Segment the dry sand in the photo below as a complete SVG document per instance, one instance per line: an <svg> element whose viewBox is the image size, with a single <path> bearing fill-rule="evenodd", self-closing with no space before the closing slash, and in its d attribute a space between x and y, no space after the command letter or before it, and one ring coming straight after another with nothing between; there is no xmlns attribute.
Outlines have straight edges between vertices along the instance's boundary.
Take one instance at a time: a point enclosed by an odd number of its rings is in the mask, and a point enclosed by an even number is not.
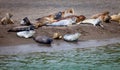
<svg viewBox="0 0 120 70"><path fill-rule="evenodd" d="M66 1L62 0L0 0L0 18L1 18L8 12L13 14L13 19L14 19L16 23L13 25L0 25L0 46L16 45L25 44L36 43L30 38L31 39L26 39L17 37L16 33L8 33L7 30L14 26L19 25L20 20L27 16L30 20L31 22L35 22L35 20L36 18L44 16L55 13L59 11L64 10L70 8L74 8L75 10L75 14L78 15L85 15L88 19L91 15L104 11L110 11L110 14L112 14L120 12L120 0L64 0ZM111 23L104 23L105 29L103 29L99 27L95 27L91 25L85 24L76 25L68 27L41 27L38 29L36 29L37 33L36 35L47 35L51 37L54 32L58 32L62 34L63 35L67 33L73 33L78 32L82 33L82 36L78 39L81 40L87 40L100 39L115 38L120 37L120 24L117 23L112 21Z"/></svg>

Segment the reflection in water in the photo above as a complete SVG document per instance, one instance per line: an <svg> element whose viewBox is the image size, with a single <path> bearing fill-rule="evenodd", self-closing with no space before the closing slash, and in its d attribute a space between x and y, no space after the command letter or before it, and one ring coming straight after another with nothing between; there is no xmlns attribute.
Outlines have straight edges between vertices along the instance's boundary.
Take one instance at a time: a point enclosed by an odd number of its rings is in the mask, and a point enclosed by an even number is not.
<svg viewBox="0 0 120 70"><path fill-rule="evenodd" d="M0 70L119 70L120 68L120 44L114 44L110 45L98 47L88 48L78 48L71 50L67 50L56 52L38 52L26 54L22 55L24 54L14 55L0 55Z"/></svg>

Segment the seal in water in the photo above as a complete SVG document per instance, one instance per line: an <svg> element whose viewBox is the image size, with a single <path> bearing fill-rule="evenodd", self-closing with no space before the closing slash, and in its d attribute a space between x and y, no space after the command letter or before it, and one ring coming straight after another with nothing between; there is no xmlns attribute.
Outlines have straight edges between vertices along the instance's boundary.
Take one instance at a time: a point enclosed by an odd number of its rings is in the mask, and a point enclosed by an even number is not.
<svg viewBox="0 0 120 70"><path fill-rule="evenodd" d="M44 44L51 44L53 40L53 39L47 36L35 36L37 37L33 37L33 41L34 40L39 43Z"/></svg>
<svg viewBox="0 0 120 70"><path fill-rule="evenodd" d="M63 39L66 41L72 42L73 41L77 41L81 35L80 33L77 33L73 34L67 34L63 36Z"/></svg>

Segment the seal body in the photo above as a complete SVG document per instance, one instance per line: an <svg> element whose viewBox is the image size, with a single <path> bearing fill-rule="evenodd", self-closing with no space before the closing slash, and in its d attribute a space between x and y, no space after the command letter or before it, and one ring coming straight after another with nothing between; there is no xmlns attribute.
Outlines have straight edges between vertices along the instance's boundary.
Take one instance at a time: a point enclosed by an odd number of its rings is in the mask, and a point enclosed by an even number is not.
<svg viewBox="0 0 120 70"><path fill-rule="evenodd" d="M31 25L32 26L20 26L14 27L8 30L8 32L16 32L25 31L34 30L35 28L35 27Z"/></svg>
<svg viewBox="0 0 120 70"><path fill-rule="evenodd" d="M74 17L72 18L61 20L60 21L49 24L45 24L48 26L66 26L71 25L77 22L76 21L77 18Z"/></svg>
<svg viewBox="0 0 120 70"><path fill-rule="evenodd" d="M6 13L6 16L2 18L0 22L1 22L2 25L9 24L14 24L14 22L12 18L13 15L9 13Z"/></svg>
<svg viewBox="0 0 120 70"><path fill-rule="evenodd" d="M21 37L28 38L32 37L35 33L35 31L33 30L29 30L31 31L25 31L17 32L17 36Z"/></svg>
<svg viewBox="0 0 120 70"><path fill-rule="evenodd" d="M34 39L34 40L39 43L44 44L51 44L53 40L52 38L45 36L37 36L32 38Z"/></svg>
<svg viewBox="0 0 120 70"><path fill-rule="evenodd" d="M89 23L95 25L93 26L97 26L97 25L101 27L103 27L102 23L101 25L102 21L101 18L96 18L98 19L87 19L82 21L81 23Z"/></svg>
<svg viewBox="0 0 120 70"><path fill-rule="evenodd" d="M69 42L76 41L77 41L81 35L80 33L76 33L74 34L67 34L63 36L63 39L66 41L71 41Z"/></svg>
<svg viewBox="0 0 120 70"><path fill-rule="evenodd" d="M102 21L103 22L110 23L111 18L109 14L111 12L107 11L105 11L100 13L99 13L92 16L91 18L95 19L101 17Z"/></svg>
<svg viewBox="0 0 120 70"><path fill-rule="evenodd" d="M48 16L47 16L36 19L36 23L35 21L34 25L36 28L43 26L47 24L48 24L58 21L54 19L54 15L50 15Z"/></svg>

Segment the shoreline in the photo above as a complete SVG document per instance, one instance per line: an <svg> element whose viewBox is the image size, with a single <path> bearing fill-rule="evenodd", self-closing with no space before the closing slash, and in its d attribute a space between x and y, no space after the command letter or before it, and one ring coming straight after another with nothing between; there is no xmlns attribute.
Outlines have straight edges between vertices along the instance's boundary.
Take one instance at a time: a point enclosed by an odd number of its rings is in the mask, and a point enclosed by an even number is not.
<svg viewBox="0 0 120 70"><path fill-rule="evenodd" d="M40 44L26 44L11 46L1 46L0 49L0 55L11 55L24 54L38 52L55 52L69 50L80 48L87 48L96 47L105 46L111 44L115 44L120 43L120 37L118 38L105 39L97 40L92 40L82 41L71 43L63 41L57 42L58 41L53 42L51 46Z"/></svg>

